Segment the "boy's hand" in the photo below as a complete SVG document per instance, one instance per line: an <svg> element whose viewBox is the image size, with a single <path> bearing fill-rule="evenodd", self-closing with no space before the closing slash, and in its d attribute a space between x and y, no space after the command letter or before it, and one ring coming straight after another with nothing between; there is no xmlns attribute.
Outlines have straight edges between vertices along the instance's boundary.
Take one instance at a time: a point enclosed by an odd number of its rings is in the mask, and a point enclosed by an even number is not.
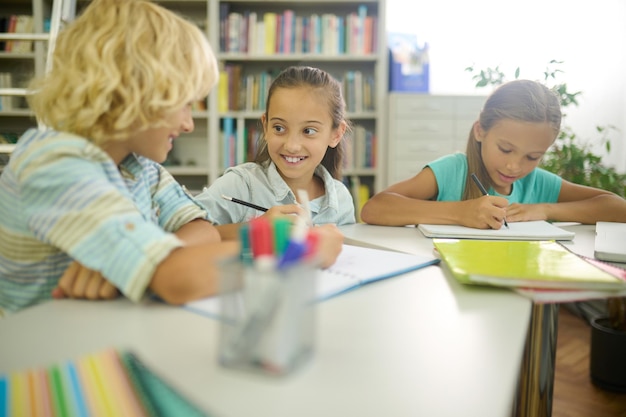
<svg viewBox="0 0 626 417"><path fill-rule="evenodd" d="M111 299L115 298L119 295L119 291L98 272L89 269L74 260L69 266L60 279L57 286L52 292L53 298L71 298L96 300L105 299Z"/></svg>

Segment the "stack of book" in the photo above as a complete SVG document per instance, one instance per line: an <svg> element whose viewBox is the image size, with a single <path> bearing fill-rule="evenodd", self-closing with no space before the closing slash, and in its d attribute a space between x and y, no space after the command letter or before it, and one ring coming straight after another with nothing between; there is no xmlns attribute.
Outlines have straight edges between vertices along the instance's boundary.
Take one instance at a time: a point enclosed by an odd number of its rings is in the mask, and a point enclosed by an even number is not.
<svg viewBox="0 0 626 417"><path fill-rule="evenodd" d="M600 261L573 253L560 243L553 240L489 240L467 239L436 239L433 243L441 258L445 267L455 279L464 284L486 285L510 288L538 302L550 303L555 302L567 302L598 298L606 298L626 295L626 270Z"/></svg>

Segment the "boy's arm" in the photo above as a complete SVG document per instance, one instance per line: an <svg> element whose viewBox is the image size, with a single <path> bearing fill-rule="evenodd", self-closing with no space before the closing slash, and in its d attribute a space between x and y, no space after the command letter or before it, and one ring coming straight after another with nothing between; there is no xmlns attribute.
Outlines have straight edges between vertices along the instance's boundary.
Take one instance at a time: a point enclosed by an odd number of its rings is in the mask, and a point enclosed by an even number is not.
<svg viewBox="0 0 626 417"><path fill-rule="evenodd" d="M195 219L179 228L174 234L187 245L209 244L221 242L220 233L216 227L208 221L203 219Z"/></svg>
<svg viewBox="0 0 626 417"><path fill-rule="evenodd" d="M236 256L239 252L240 247L238 242L234 241L181 247L174 250L158 265L149 285L150 289L167 303L178 305L201 298L216 295L219 287L219 264L226 258Z"/></svg>
<svg viewBox="0 0 626 417"><path fill-rule="evenodd" d="M57 286L52 292L53 298L63 298L67 297L71 298L97 300L102 299L113 299L120 295L119 290L97 271L89 269L78 262L74 260L66 270L60 279ZM216 228L209 222L202 219L196 219L182 226L175 234L187 245L195 245L215 243L220 241L220 237Z"/></svg>

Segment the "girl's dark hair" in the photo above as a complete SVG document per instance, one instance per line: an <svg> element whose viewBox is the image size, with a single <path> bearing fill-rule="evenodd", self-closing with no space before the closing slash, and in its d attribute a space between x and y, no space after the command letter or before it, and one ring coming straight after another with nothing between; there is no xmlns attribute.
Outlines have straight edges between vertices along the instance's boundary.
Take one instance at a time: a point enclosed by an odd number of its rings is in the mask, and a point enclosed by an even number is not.
<svg viewBox="0 0 626 417"><path fill-rule="evenodd" d="M562 115L558 97L554 92L539 82L528 80L514 80L506 83L497 88L488 98L482 110L478 121L483 131L487 132L497 123L506 119L526 122L539 123L546 122L555 130L555 138L560 129ZM475 173L487 190L493 185L484 165L481 155L481 143L476 140L473 125L469 135L466 151L468 163L468 173L462 200L481 197L481 193L470 180L470 173Z"/></svg>
<svg viewBox="0 0 626 417"><path fill-rule="evenodd" d="M343 120L347 125L346 133L350 132L350 124L345 117L345 105L340 82L321 69L305 66L292 66L283 70L272 83L269 89L266 102L265 117L269 116L268 111L273 94L277 89L286 88L309 87L318 91L326 97L332 122L332 129L338 128ZM335 179L341 179L341 171L344 155L344 145L342 139L335 148L328 148L321 163ZM259 142L258 150L254 161L260 164L269 160L270 158L264 133L262 133Z"/></svg>

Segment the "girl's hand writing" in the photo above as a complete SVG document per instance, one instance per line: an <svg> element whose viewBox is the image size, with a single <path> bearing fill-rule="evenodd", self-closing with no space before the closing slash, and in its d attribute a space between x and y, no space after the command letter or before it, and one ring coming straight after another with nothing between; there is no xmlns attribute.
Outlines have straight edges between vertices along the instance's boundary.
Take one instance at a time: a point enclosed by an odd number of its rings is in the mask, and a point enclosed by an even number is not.
<svg viewBox="0 0 626 417"><path fill-rule="evenodd" d="M119 294L117 288L104 278L99 272L91 270L74 260L66 270L60 279L57 286L52 292L53 298L66 298L85 299L95 300L116 298Z"/></svg>
<svg viewBox="0 0 626 417"><path fill-rule="evenodd" d="M490 228L498 230L503 226L503 222L505 218L509 221L507 214L508 199L501 197L488 195L478 198L464 201L464 212L462 216L462 226L484 229Z"/></svg>

